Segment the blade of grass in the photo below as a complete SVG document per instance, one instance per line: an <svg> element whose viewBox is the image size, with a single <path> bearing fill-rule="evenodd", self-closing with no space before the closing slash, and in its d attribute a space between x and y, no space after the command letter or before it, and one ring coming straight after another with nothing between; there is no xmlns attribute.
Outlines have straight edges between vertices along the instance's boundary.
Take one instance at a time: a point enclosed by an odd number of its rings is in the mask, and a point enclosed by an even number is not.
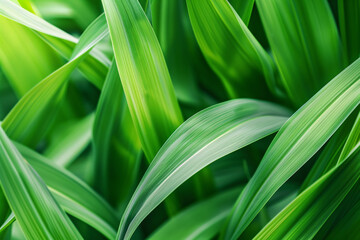
<svg viewBox="0 0 360 240"><path fill-rule="evenodd" d="M360 219L360 193L359 195L360 187L360 181L358 181L351 191L343 201L340 205L330 217L324 225L315 236L314 239L325 239L334 240L343 238L346 239L359 239L360 235L359 231L357 231Z"/></svg>
<svg viewBox="0 0 360 240"><path fill-rule="evenodd" d="M198 67L195 65L199 62L199 56L200 52L198 49L195 37L193 33L189 28L190 22L186 7L186 2L181 0L168 1L166 0L155 0L151 2L152 25L159 41L167 63L176 94L179 100L188 104L201 105L200 92L197 82L198 81L197 76Z"/></svg>
<svg viewBox="0 0 360 240"><path fill-rule="evenodd" d="M273 67L274 65L272 60L248 29L245 24L226 0L214 1L216 0L187 0L187 5L192 26L198 43L205 57L209 64L222 80L230 98L244 97L252 97L265 98L269 93L266 87L259 88L258 86L265 84L261 76L265 76L269 87L273 92L277 92L275 85L274 72Z"/></svg>
<svg viewBox="0 0 360 240"><path fill-rule="evenodd" d="M338 8L340 31L341 35L342 43L344 47L344 52L347 58L348 63L352 63L355 60L360 56L360 30L358 24L360 21L360 2L356 0L338 0Z"/></svg>
<svg viewBox="0 0 360 240"><path fill-rule="evenodd" d="M336 166L341 153L344 146L347 138L354 123L356 115L355 116L356 111L354 111L330 139L325 146L306 178L303 182L299 192L301 192L312 184L335 166Z"/></svg>
<svg viewBox="0 0 360 240"><path fill-rule="evenodd" d="M360 143L342 163L331 170L303 192L273 219L254 239L312 239L317 232L350 191L360 177Z"/></svg>
<svg viewBox="0 0 360 240"><path fill-rule="evenodd" d="M1 67L13 89L20 98L22 96L41 80L47 76L56 69L61 66L61 60L57 53L33 32L25 27L1 16L0 21L1 26L0 31L1 38L0 39L0 63Z"/></svg>
<svg viewBox="0 0 360 240"><path fill-rule="evenodd" d="M182 122L182 117L166 65L165 61L155 35L149 22L138 1L124 1L102 0L109 28L114 50L116 62L121 80L129 107L135 126L140 138L144 152L149 162L151 162L158 150L168 137Z"/></svg>
<svg viewBox="0 0 360 240"><path fill-rule="evenodd" d="M16 22L26 26L40 33L40 36L64 57L70 60L70 58L78 39L45 21L41 18L27 11L9 0L0 0L0 14ZM100 52L94 49L79 67L93 84L99 88L102 87L110 62L108 58ZM101 16L100 19L94 21L101 21Z"/></svg>
<svg viewBox="0 0 360 240"><path fill-rule="evenodd" d="M119 239L130 239L132 235L144 218L172 192L179 186L197 172L211 163L220 158L276 131L287 119L288 111L276 105L270 103L248 99L239 99L218 104L203 110L186 121L174 132L159 151L155 158L147 170L132 197L122 218L117 237Z"/></svg>
<svg viewBox="0 0 360 240"><path fill-rule="evenodd" d="M338 160L338 164L342 162L352 150L360 141L360 112L359 112L356 119L354 124L346 141L344 148L343 148Z"/></svg>
<svg viewBox="0 0 360 240"><path fill-rule="evenodd" d="M15 145L22 155L37 172L44 181L60 205L65 211L88 224L92 226L111 240L115 237L116 232L115 230L119 222L119 217L115 214L115 210L101 197L85 183L67 170L57 166L55 167L49 164L49 159L24 146L16 143Z"/></svg>
<svg viewBox="0 0 360 240"><path fill-rule="evenodd" d="M302 166L320 149L351 113L360 104L360 58L355 62L344 70L323 88L298 110L280 130L271 144L252 178L243 191L233 209L226 227L221 238L232 239L237 239L260 211L275 192Z"/></svg>
<svg viewBox="0 0 360 240"><path fill-rule="evenodd" d="M70 61L44 79L29 91L27 93L24 97L22 97L16 105L5 118L2 124L3 127L12 140L34 146L41 139L48 129L51 123L54 118L65 92L68 78L81 61L86 57L89 52L100 39L96 36L95 40L86 37L92 33L97 34L101 33L98 28L99 23L103 20L101 16L93 22L84 33L84 40L80 42Z"/></svg>
<svg viewBox="0 0 360 240"><path fill-rule="evenodd" d="M256 2L265 31L268 38L275 61L279 69L283 86L289 98L296 107L301 106L323 86L343 69L343 58L341 50L340 40L334 19L327 1L323 0L314 1L310 0L296 0L292 1L284 0L257 0Z"/></svg>
<svg viewBox="0 0 360 240"><path fill-rule="evenodd" d="M255 0L229 0L229 2L240 17L246 26L248 26L250 19Z"/></svg>
<svg viewBox="0 0 360 240"><path fill-rule="evenodd" d="M21 227L25 235L30 239L82 239L80 234L63 211L58 205L44 183L34 170L26 162L5 133L2 127L0 127L0 162L2 167L0 169L0 183L10 206L18 220Z"/></svg>
<svg viewBox="0 0 360 240"><path fill-rule="evenodd" d="M103 87L96 112L95 122L93 126L93 144L95 152L95 159L98 178L96 182L96 189L106 197L112 205L117 206L124 211L131 192L134 188L134 182L136 181L137 173L140 161L141 151L141 145L132 121L126 101L117 69L116 62L113 61ZM113 189L119 189L114 192Z"/></svg>

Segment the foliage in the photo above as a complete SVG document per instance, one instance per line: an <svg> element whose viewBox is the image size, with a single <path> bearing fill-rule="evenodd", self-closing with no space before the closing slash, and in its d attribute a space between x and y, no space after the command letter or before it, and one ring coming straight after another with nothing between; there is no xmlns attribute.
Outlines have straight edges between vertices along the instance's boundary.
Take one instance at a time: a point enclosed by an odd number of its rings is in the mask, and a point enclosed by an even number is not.
<svg viewBox="0 0 360 240"><path fill-rule="evenodd" d="M226 239L359 239L360 203L360 36L360 2L356 0L50 0L0 0L0 239L136 239Z"/></svg>

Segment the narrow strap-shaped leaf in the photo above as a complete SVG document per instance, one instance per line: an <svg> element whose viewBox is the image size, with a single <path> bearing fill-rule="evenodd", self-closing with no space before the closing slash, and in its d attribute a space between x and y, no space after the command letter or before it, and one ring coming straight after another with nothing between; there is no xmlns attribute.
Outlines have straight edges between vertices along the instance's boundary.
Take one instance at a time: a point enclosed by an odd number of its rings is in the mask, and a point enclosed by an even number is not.
<svg viewBox="0 0 360 240"><path fill-rule="evenodd" d="M185 122L173 133L160 150L146 172L131 199L123 216L118 233L118 239L130 239L134 231L145 217L171 193L179 186L197 172L218 159L228 154L277 131L287 119L288 111L276 105L270 103L248 99L239 99L217 104L202 111L192 117Z"/></svg>
<svg viewBox="0 0 360 240"><path fill-rule="evenodd" d="M220 229L236 199L237 193L238 195L241 189L237 188L219 194L207 200L197 203L181 212L177 215L166 222L149 237L148 240L161 240L166 239L170 236L174 239L185 239L189 240L194 239L212 239L220 230Z"/></svg>
<svg viewBox="0 0 360 240"><path fill-rule="evenodd" d="M357 230L359 225L360 219L360 181L358 181L339 206L330 217L323 226L318 232L313 239L328 239L332 240L343 239L360 239L360 232Z"/></svg>
<svg viewBox="0 0 360 240"><path fill-rule="evenodd" d="M70 220L59 206L41 179L28 163L24 159L5 133L1 126L0 128L0 161L1 165L0 172L0 182L10 206L14 213L25 235L30 239L83 239Z"/></svg>
<svg viewBox="0 0 360 240"><path fill-rule="evenodd" d="M77 58L74 60L69 62L51 74L31 89L27 94L23 96L15 106L4 119L2 126L11 139L29 145L35 146L47 131L54 118L65 92L67 79L75 68L82 58Z"/></svg>
<svg viewBox="0 0 360 240"><path fill-rule="evenodd" d="M303 182L299 192L301 192L312 184L327 172L336 166L343 148L347 139L351 129L354 123L356 115L353 112L337 131L334 134L326 144L324 148L314 164L306 178Z"/></svg>
<svg viewBox="0 0 360 240"><path fill-rule="evenodd" d="M348 63L352 63L355 60L360 56L360 31L359 27L360 17L360 2L357 0L338 0L338 5L339 21L341 37L345 52L347 56Z"/></svg>
<svg viewBox="0 0 360 240"><path fill-rule="evenodd" d="M93 126L93 142L95 153L96 168L98 175L96 183L97 191L107 198L109 202L123 210L125 208L131 192L135 187L132 183L136 181L137 174L141 152L141 145L139 140L131 118L115 62L115 59L110 68L101 93L96 113L95 122ZM116 172L111 170L116 168Z"/></svg>
<svg viewBox="0 0 360 240"><path fill-rule="evenodd" d="M298 110L280 130L270 146L267 150L258 168L240 196L233 210L225 231L222 236L227 239L237 239L260 211L271 197L283 184L288 179L316 153L320 149L351 113L360 104L360 59L359 59L338 75L315 95L303 106Z"/></svg>
<svg viewBox="0 0 360 240"><path fill-rule="evenodd" d="M343 148L340 156L339 157L338 163L341 163L358 143L360 142L360 112L359 112L354 124L346 141L344 148Z"/></svg>
<svg viewBox="0 0 360 240"><path fill-rule="evenodd" d="M32 150L20 144L16 144L16 146L22 155L38 173L44 181L62 208L67 212L92 226L108 238L113 239L116 233L115 230L119 222L119 219L114 210L110 205L85 183L67 170L57 166L56 169L53 165L48 164L49 160Z"/></svg>
<svg viewBox="0 0 360 240"><path fill-rule="evenodd" d="M15 220L15 216L13 212L11 212L7 219L4 222L0 227L0 240L1 238L2 240L1 235Z"/></svg>
<svg viewBox="0 0 360 240"><path fill-rule="evenodd" d="M340 40L333 16L326 0L295 0L291 1L287 0L257 0L256 2L271 48L276 63L279 69L283 86L288 96L295 106L299 107L303 104L324 85L343 69Z"/></svg>
<svg viewBox="0 0 360 240"><path fill-rule="evenodd" d="M53 47L66 58L70 59L72 53L76 43L78 42L78 39L52 25L41 18L27 11L9 0L0 0L0 14L14 21L24 25L40 33L41 36ZM79 68L83 71L90 81L97 87L101 88L107 72L107 67L110 63L109 59L100 52L95 49L84 59L84 63L80 64Z"/></svg>
<svg viewBox="0 0 360 240"><path fill-rule="evenodd" d="M19 144L15 144L21 153L30 163L43 179L62 208L67 212L92 226L111 240L117 235L115 229L119 221L118 217L114 214L115 210L110 207L106 202L83 182L71 173L64 169L55 168L48 164L47 163L49 160L25 146ZM0 232L11 224L15 220L15 216L11 214L1 228Z"/></svg>
<svg viewBox="0 0 360 240"><path fill-rule="evenodd" d="M229 0L229 2L236 11L243 21L245 25L248 25L249 23L252 11L255 1L256 0Z"/></svg>
<svg viewBox="0 0 360 240"><path fill-rule="evenodd" d="M144 152L149 162L153 159L155 155L163 143L176 128L183 121L165 61L155 34L139 2L135 0L102 0L109 28L118 69L126 97L133 120L141 141Z"/></svg>
<svg viewBox="0 0 360 240"><path fill-rule="evenodd" d="M258 86L265 83L260 75L265 75L269 86L273 91L276 91L274 82L273 61L251 33L245 24L226 0L186 0L191 22L196 38L203 53L209 64L222 80L231 98L242 97L256 97L265 98L268 93L267 88L259 88Z"/></svg>
<svg viewBox="0 0 360 240"><path fill-rule="evenodd" d="M8 80L12 88L19 97L23 96L28 91L41 80L62 65L61 57L53 49L31 30L0 15L0 35L2 36L0 39L0 62L1 68Z"/></svg>
<svg viewBox="0 0 360 240"><path fill-rule="evenodd" d="M254 239L258 240L263 239L312 239L317 232L350 191L360 177L360 143L345 161L333 169L308 188L293 201L273 219L271 221Z"/></svg>
<svg viewBox="0 0 360 240"><path fill-rule="evenodd" d="M79 45L70 61L51 74L35 86L23 97L19 101L16 105L5 118L2 124L3 127L12 140L34 146L42 137L47 131L49 126L54 118L58 108L66 89L66 84L70 75L82 60L86 57L89 52L99 40L99 38L94 38L96 40L88 39L88 35L92 33L98 33L98 24L102 19L100 15L88 28L84 35L84 39Z"/></svg>

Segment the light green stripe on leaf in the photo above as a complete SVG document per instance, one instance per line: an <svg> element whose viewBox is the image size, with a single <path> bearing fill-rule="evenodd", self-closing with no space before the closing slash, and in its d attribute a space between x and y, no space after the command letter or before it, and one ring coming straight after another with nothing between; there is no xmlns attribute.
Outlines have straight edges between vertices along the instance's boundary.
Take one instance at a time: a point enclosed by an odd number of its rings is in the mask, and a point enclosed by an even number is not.
<svg viewBox="0 0 360 240"><path fill-rule="evenodd" d="M283 86L288 96L294 105L298 107L302 105L330 80L343 69L343 58L341 50L340 40L335 21L333 17L329 6L327 0L262 0L257 0L256 2L265 31L276 63L279 70Z"/></svg>
<svg viewBox="0 0 360 240"><path fill-rule="evenodd" d="M345 159L343 163L334 168L308 188L294 200L273 219L261 231L254 239L258 240L263 239L312 239L328 218L344 199L360 177L360 145L359 143L352 153Z"/></svg>
<svg viewBox="0 0 360 240"><path fill-rule="evenodd" d="M102 0L109 28L118 69L128 104L135 126L140 138L144 152L149 162L153 159L155 155L165 141L169 136L183 120L163 55L155 34L139 2L137 1L120 0L116 1L112 0Z"/></svg>
<svg viewBox="0 0 360 240"><path fill-rule="evenodd" d="M78 39L56 27L47 22L43 19L27 11L9 0L0 0L0 14L16 22L26 26L38 32L43 39L63 56L68 59L70 59L75 46L78 41ZM110 61L105 55L95 49L90 52L89 56L85 58L83 63L80 64L79 68L96 87L101 88L107 72ZM94 22L101 21L101 16L97 19L92 23L94 26Z"/></svg>
<svg viewBox="0 0 360 240"><path fill-rule="evenodd" d="M24 159L5 133L2 127L0 127L0 162L2 167L0 169L0 182L10 206L14 213L24 233L28 239L83 239L70 220L59 206L41 179L28 163Z"/></svg>
<svg viewBox="0 0 360 240"><path fill-rule="evenodd" d="M277 131L287 119L288 111L283 108L271 103L248 99L239 99L218 104L210 107L198 113L186 121L173 133L160 150L146 172L132 197L122 218L117 238L120 239L130 239L135 230L146 216L179 186L196 173L211 163L224 156L230 153L254 142Z"/></svg>
<svg viewBox="0 0 360 240"><path fill-rule="evenodd" d="M341 125L351 113L360 104L360 59L359 59L343 71L324 87L294 114L280 130L270 146L267 150L258 168L240 196L233 210L223 235L224 239L237 239L265 205L274 193L302 166L318 151Z"/></svg>
<svg viewBox="0 0 360 240"><path fill-rule="evenodd" d="M278 92L275 85L274 66L273 61L255 38L235 11L226 0L187 0L187 5L192 26L198 43L205 57L209 64L222 80L230 98L247 97L267 98L269 92L265 84L267 82L270 89L276 93ZM259 88L260 84L264 86ZM251 8L247 10L251 11Z"/></svg>

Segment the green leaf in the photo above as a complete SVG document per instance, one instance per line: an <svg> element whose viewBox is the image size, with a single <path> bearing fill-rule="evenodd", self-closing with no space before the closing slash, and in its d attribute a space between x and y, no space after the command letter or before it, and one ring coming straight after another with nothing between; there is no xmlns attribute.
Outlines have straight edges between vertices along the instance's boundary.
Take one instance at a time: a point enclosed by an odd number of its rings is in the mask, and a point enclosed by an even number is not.
<svg viewBox="0 0 360 240"><path fill-rule="evenodd" d="M360 143L346 160L341 164L334 168L308 188L293 201L272 220L254 239L312 239L317 232L333 212L339 205L355 184L360 177Z"/></svg>
<svg viewBox="0 0 360 240"><path fill-rule="evenodd" d="M339 157L338 163L342 162L353 149L360 141L360 113L358 113L358 115L353 126L347 139L344 147Z"/></svg>
<svg viewBox="0 0 360 240"><path fill-rule="evenodd" d="M0 227L0 240L1 238L2 240L1 235L15 220L15 216L13 212L12 212Z"/></svg>
<svg viewBox="0 0 360 240"><path fill-rule="evenodd" d="M133 233L143 219L173 191L193 175L200 170L216 160L228 154L277 131L287 119L288 111L276 105L270 103L248 99L239 99L230 101L212 106L200 112L189 119L178 128L165 143L158 153L146 172L132 197L122 218L118 234L118 239L130 239Z"/></svg>
<svg viewBox="0 0 360 240"><path fill-rule="evenodd" d="M359 195L360 187L360 182L359 179L352 189L334 212L315 236L314 239L329 239L334 240L343 238L346 239L359 239L360 235L359 231L357 231L360 218L360 193Z"/></svg>
<svg viewBox="0 0 360 240"><path fill-rule="evenodd" d="M229 2L236 11L241 18L244 23L244 24L248 26L250 19L251 15L255 0L229 0Z"/></svg>
<svg viewBox="0 0 360 240"><path fill-rule="evenodd" d="M141 145L133 124L126 101L117 69L116 62L113 61L103 87L96 112L95 122L93 126L93 143L95 154L96 167L98 175L98 179L96 183L97 190L103 194L109 201L112 205L117 206L122 210L125 208L131 192L134 188L134 182L136 181L137 173L140 161L141 151ZM115 192L113 189L117 189Z"/></svg>
<svg viewBox="0 0 360 240"><path fill-rule="evenodd" d="M44 79L29 91L27 93L16 105L5 118L2 124L3 127L12 140L15 140L22 143L34 146L41 139L48 129L57 111L66 90L67 81L70 75L82 60L86 57L89 52L99 40L101 38L90 39L87 37L93 33L99 33L98 25L103 20L101 16L93 22L84 33L84 40L79 43L79 47L77 47L70 61Z"/></svg>
<svg viewBox="0 0 360 240"><path fill-rule="evenodd" d="M236 199L236 197L239 193L241 189L237 188L219 194L207 200L197 203L181 212L177 215L166 222L149 237L148 240L159 240L166 239L170 236L174 239L212 239L219 231Z"/></svg>
<svg viewBox="0 0 360 240"><path fill-rule="evenodd" d="M233 210L225 231L222 236L227 239L237 239L260 211L275 192L302 166L317 152L340 126L350 114L360 104L360 59L359 59L342 72L323 88L295 113L280 130L270 146L267 150L258 168L240 196Z"/></svg>
<svg viewBox="0 0 360 240"><path fill-rule="evenodd" d="M25 27L1 16L0 21L1 26L0 31L1 38L0 39L0 65L10 84L18 96L21 97L35 85L59 67L61 66L61 60L57 53L33 32Z"/></svg>
<svg viewBox="0 0 360 240"><path fill-rule="evenodd" d="M279 69L283 86L288 96L294 105L298 107L305 103L314 94L330 80L343 69L343 59L341 51L340 41L333 16L326 0L320 0L316 1L308 0L296 0L292 1L284 0L257 0L256 2L271 48L276 63Z"/></svg>
<svg viewBox="0 0 360 240"><path fill-rule="evenodd" d="M335 166L336 166L343 148L347 139L354 122L356 115L355 116L356 111L355 110L334 134L326 144L324 148L315 163L312 167L309 173L306 178L303 182L300 190L301 192L312 184Z"/></svg>
<svg viewBox="0 0 360 240"><path fill-rule="evenodd" d="M77 58L67 63L44 79L24 95L4 119L2 126L11 139L29 145L35 146L41 139L50 127L50 125L54 119L66 89L66 85L68 78L82 58Z"/></svg>
<svg viewBox="0 0 360 240"><path fill-rule="evenodd" d="M10 206L19 222L20 226L28 239L83 239L75 227L59 206L41 179L31 167L24 159L5 133L2 127L0 127L0 163L2 167L0 169L0 182Z"/></svg>
<svg viewBox="0 0 360 240"><path fill-rule="evenodd" d="M153 159L155 155L165 141L169 136L183 120L181 114L175 95L169 74L161 49L154 32L147 18L138 1L133 1L121 0L117 1L111 0L102 0L103 5L109 28L117 65L120 77L133 121L140 138L143 150L149 162Z"/></svg>
<svg viewBox="0 0 360 240"><path fill-rule="evenodd" d="M199 55L201 54L200 50L197 45L195 37L190 27L190 20L188 15L185 1L181 0L175 0L171 1L163 0L153 0L151 2L152 24L164 54L174 86L177 98L181 101L188 104L201 105L201 94L197 83L201 73L198 65L202 62Z"/></svg>
<svg viewBox="0 0 360 240"><path fill-rule="evenodd" d="M73 174L68 171L57 166L56 168L48 163L50 160L28 148L17 143L16 146L22 155L37 172L44 181L60 205L65 211L92 226L108 238L113 239L116 233L115 230L119 222L119 219L115 212L115 210L87 185Z"/></svg>
<svg viewBox="0 0 360 240"><path fill-rule="evenodd" d="M339 22L342 42L348 62L351 63L355 60L360 56L360 30L358 24L360 21L360 2L357 0L338 0Z"/></svg>
<svg viewBox="0 0 360 240"><path fill-rule="evenodd" d="M76 38L52 25L41 18L29 12L15 4L9 0L0 0L0 14L16 22L26 26L38 32L43 39L47 42L65 58L70 59L72 53L75 46L78 41ZM107 67L110 63L108 58L100 52L94 49L79 67L93 84L99 88L101 88L108 69ZM93 28L93 30L97 30L97 28Z"/></svg>
<svg viewBox="0 0 360 240"><path fill-rule="evenodd" d="M262 76L265 76L269 87L276 93L273 65L273 61L251 33L235 11L226 0L186 0L192 26L199 45L207 61L212 68L222 80L230 98L245 97L253 97L266 98L268 91L266 87L257 87L264 84ZM250 7L247 11L251 11Z"/></svg>

